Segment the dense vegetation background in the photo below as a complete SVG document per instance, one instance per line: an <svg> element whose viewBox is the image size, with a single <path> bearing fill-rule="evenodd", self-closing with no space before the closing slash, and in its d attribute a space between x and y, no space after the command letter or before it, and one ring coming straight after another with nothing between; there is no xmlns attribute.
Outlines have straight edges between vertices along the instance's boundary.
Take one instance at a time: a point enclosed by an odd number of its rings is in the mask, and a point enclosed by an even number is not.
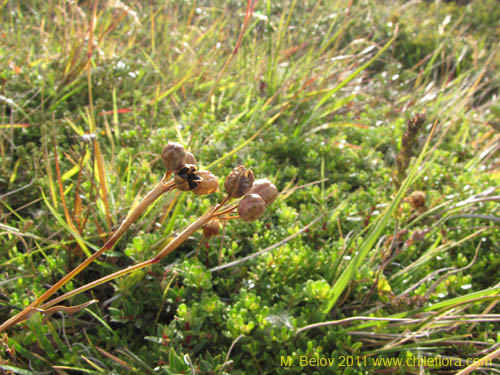
<svg viewBox="0 0 500 375"><path fill-rule="evenodd" d="M159 1L1 1L0 5L0 322L15 315L102 244L136 203L159 181L165 171L159 154L167 141L180 141L196 155L199 164L223 179L239 162L274 182L282 194L258 222L229 221L219 236L206 240L199 232L161 262L73 297L67 304L74 306L96 298L99 302L76 313L37 314L2 333L1 369L6 373L182 374L401 373L455 373L469 364L466 359L499 355L500 241L497 188L500 184L500 6L497 0L473 1L463 4L423 1L233 1L211 0ZM62 293L152 256L177 232L222 198L222 192L206 196L174 192L166 194L137 221L116 246L61 289ZM439 356L460 361L445 367L375 365L369 361L340 364L340 358L435 358ZM299 366L300 357L336 359L332 367ZM476 370L490 374L500 372L498 359L488 368ZM309 325L334 320L334 324L297 331ZM231 267L214 270L219 265L244 259ZM272 246L295 233L299 235L278 246ZM243 258L265 249L269 250L251 259Z"/></svg>

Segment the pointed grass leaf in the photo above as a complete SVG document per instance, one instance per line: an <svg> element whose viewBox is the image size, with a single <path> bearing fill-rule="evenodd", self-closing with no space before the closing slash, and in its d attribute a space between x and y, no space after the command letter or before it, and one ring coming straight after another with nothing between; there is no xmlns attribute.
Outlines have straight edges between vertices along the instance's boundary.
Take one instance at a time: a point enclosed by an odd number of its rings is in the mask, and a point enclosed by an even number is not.
<svg viewBox="0 0 500 375"><path fill-rule="evenodd" d="M31 375L35 374L31 371L8 365L4 364L2 364L1 366L0 364L0 368L8 372L5 373L9 373L11 372L15 374L26 375Z"/></svg>
<svg viewBox="0 0 500 375"><path fill-rule="evenodd" d="M302 124L303 125L297 127L294 135L298 136L302 130L304 126L308 124L311 120L317 117L317 111L333 96L340 90L355 78L363 71L369 67L392 45L396 38L398 34L396 31L393 36L369 61L357 69L348 76L341 82L332 89L327 91L319 101L309 115Z"/></svg>
<svg viewBox="0 0 500 375"><path fill-rule="evenodd" d="M426 154L431 139L435 129L435 124L418 158L400 188L389 207L377 218L372 229L368 233L361 243L357 250L357 253L350 262L339 278L331 288L329 295L321 310L325 317L330 311L351 280L355 277L357 271L373 246L379 239L384 229L405 195L419 169Z"/></svg>
<svg viewBox="0 0 500 375"><path fill-rule="evenodd" d="M80 234L73 230L59 214L56 210L48 201L43 191L41 191L42 196L45 203L48 208L53 215L59 223L62 226L74 237L78 244L87 256L91 256L91 251L90 253L89 248L93 249L95 252L99 249L92 244L84 240L80 235Z"/></svg>

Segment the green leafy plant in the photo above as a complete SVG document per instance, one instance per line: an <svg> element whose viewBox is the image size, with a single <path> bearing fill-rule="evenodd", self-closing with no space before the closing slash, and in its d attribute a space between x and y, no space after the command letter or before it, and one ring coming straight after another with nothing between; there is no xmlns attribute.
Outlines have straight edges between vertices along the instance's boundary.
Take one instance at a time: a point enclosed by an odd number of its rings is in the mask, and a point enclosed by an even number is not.
<svg viewBox="0 0 500 375"><path fill-rule="evenodd" d="M263 215L265 208L275 200L278 194L276 187L268 179L262 179L254 182L253 172L240 165L229 174L225 182L224 187L227 195L221 202L209 208L206 213L190 224L152 258L82 286L53 299L48 302L44 302L108 249L110 251L121 236L161 194L177 189L184 191L190 191L197 195L211 194L219 188L218 179L208 171L196 170L196 160L192 154L185 151L183 146L177 143L169 143L163 148L162 157L167 171L159 184L150 191L143 199L129 214L119 227L100 249L87 258L78 266L50 288L26 308L5 322L0 327L0 332L27 319L36 312L47 314L62 311L71 313L82 310L95 300L75 307L51 306L70 297L104 283L157 263L167 255L176 249L196 231L204 227L206 235L215 235L220 221L224 223L229 220L241 218L246 221L253 221ZM242 198L238 204L228 204L232 198ZM239 215L228 216L231 212L238 210ZM170 179L173 173L175 178Z"/></svg>
<svg viewBox="0 0 500 375"><path fill-rule="evenodd" d="M0 321L31 316L1 333L0 371L8 373L169 374L331 374L491 372L498 368L499 234L498 91L500 84L497 1L324 1L320 2L196 0L155 2L98 0L32 2L11 0L0 2ZM225 198L215 193L200 196L191 192L203 177L232 175L232 167L242 164L242 178L250 182L250 170L273 181L281 194L264 215L250 223L232 217L256 218L266 206L265 197L231 198L208 221L208 216ZM166 178L162 152L166 141L174 139L196 154L198 161ZM156 264L157 257L188 228L194 231ZM422 359L449 359L454 366L426 367L417 363ZM51 297L45 294L60 279L67 280ZM208 222L200 228L191 227L202 218ZM227 212L239 199L242 208ZM394 360L409 361L411 366L397 365ZM47 298L26 312L44 294ZM492 364L477 362L482 358L492 359ZM68 276L82 262L79 273Z"/></svg>

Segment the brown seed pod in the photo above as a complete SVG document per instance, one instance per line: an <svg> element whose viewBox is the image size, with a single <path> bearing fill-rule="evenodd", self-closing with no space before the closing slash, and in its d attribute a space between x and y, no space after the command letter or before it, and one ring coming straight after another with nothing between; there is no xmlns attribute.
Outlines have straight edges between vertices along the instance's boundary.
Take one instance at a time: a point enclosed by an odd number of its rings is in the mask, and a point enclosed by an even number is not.
<svg viewBox="0 0 500 375"><path fill-rule="evenodd" d="M425 193L421 191L415 191L403 200L409 202L413 209L416 209L421 208L425 206Z"/></svg>
<svg viewBox="0 0 500 375"><path fill-rule="evenodd" d="M230 197L235 198L240 198L248 192L252 186L254 181L254 177L253 173L249 168L248 170L242 165L241 165L234 168L230 173L226 179L224 186L226 192Z"/></svg>
<svg viewBox="0 0 500 375"><path fill-rule="evenodd" d="M185 149L180 143L174 142L170 142L162 149L162 158L167 171L175 172L185 163L186 153Z"/></svg>
<svg viewBox="0 0 500 375"><path fill-rule="evenodd" d="M218 182L218 178L209 171L199 171L194 174L201 179L195 183L198 185L192 189L193 193L200 195L209 194L214 192L218 190L219 186Z"/></svg>
<svg viewBox="0 0 500 375"><path fill-rule="evenodd" d="M189 164L196 165L196 159L192 153L190 152L186 152L185 160L185 164Z"/></svg>
<svg viewBox="0 0 500 375"><path fill-rule="evenodd" d="M219 232L220 227L220 223L219 219L215 218L209 221L202 227L203 231L203 236L207 239L217 235Z"/></svg>
<svg viewBox="0 0 500 375"><path fill-rule="evenodd" d="M197 169L195 165L188 164L184 164L174 175L174 181L178 189L182 191L188 191L197 188L199 183L201 179L196 173Z"/></svg>
<svg viewBox="0 0 500 375"><path fill-rule="evenodd" d="M190 189L190 187L187 178L183 178L176 174L174 176L174 181L176 185L177 189L181 190L182 191L189 191Z"/></svg>
<svg viewBox="0 0 500 375"><path fill-rule="evenodd" d="M197 167L195 165L191 164L183 164L176 172L176 174L185 179L187 179L187 175L188 176L195 173L197 171Z"/></svg>
<svg viewBox="0 0 500 375"><path fill-rule="evenodd" d="M240 217L245 221L251 222L257 219L263 215L265 210L265 201L260 195L256 194L248 194L238 203L238 212Z"/></svg>
<svg viewBox="0 0 500 375"><path fill-rule="evenodd" d="M271 183L268 179L259 179L254 182L252 187L248 193L257 194L261 196L265 202L266 206L270 204L275 200L278 195L278 191L275 185Z"/></svg>

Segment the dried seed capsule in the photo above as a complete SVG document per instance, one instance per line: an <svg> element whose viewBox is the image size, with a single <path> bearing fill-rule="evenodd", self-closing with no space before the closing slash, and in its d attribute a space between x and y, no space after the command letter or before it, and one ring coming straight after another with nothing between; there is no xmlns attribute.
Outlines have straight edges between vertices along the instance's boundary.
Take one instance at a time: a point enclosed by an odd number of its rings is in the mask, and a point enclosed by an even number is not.
<svg viewBox="0 0 500 375"><path fill-rule="evenodd" d="M199 187L199 183L201 182L202 178L197 174L197 170L195 165L188 164L184 164L174 175L174 181L176 186L179 190L184 191L193 190Z"/></svg>
<svg viewBox="0 0 500 375"><path fill-rule="evenodd" d="M409 202L411 206L415 209L425 206L425 193L421 191L414 191L413 193L408 196L408 197L404 199Z"/></svg>
<svg viewBox="0 0 500 375"><path fill-rule="evenodd" d="M278 191L275 185L271 183L268 179L259 179L254 182L252 187L249 192L250 193L257 194L261 196L265 202L266 206L272 203L276 198L278 194Z"/></svg>
<svg viewBox="0 0 500 375"><path fill-rule="evenodd" d="M182 177L177 174L175 174L174 177L174 181L176 185L177 189L178 189L182 191L187 191L191 190L187 177L185 178Z"/></svg>
<svg viewBox="0 0 500 375"><path fill-rule="evenodd" d="M194 173L187 175L187 180L190 190L192 190L198 187L198 181L201 181L201 178L197 175Z"/></svg>
<svg viewBox="0 0 500 375"><path fill-rule="evenodd" d="M263 215L265 210L265 201L260 195L256 194L248 194L238 203L238 211L239 215L243 220L248 222L253 221L257 219Z"/></svg>
<svg viewBox="0 0 500 375"><path fill-rule="evenodd" d="M196 165L196 159L192 153L190 152L186 152L185 160L185 164L189 164Z"/></svg>
<svg viewBox="0 0 500 375"><path fill-rule="evenodd" d="M189 175L194 174L197 170L196 166L191 164L183 164L176 172L176 174L180 176L182 178L187 179Z"/></svg>
<svg viewBox="0 0 500 375"><path fill-rule="evenodd" d="M248 192L252 186L254 181L254 177L253 172L249 169L248 171L242 164L232 170L226 179L224 186L226 192L230 197L235 198L240 198Z"/></svg>
<svg viewBox="0 0 500 375"><path fill-rule="evenodd" d="M176 142L170 142L162 149L162 158L164 163L167 170L173 172L177 171L185 162L186 154L184 147L180 144Z"/></svg>
<svg viewBox="0 0 500 375"><path fill-rule="evenodd" d="M220 221L216 218L209 220L202 228L203 230L203 236L207 239L217 235L219 233L220 225Z"/></svg>
<svg viewBox="0 0 500 375"><path fill-rule="evenodd" d="M194 174L201 179L200 181L196 181L197 186L192 189L193 193L200 195L209 194L214 192L218 190L219 186L218 182L218 178L209 171L199 171Z"/></svg>

